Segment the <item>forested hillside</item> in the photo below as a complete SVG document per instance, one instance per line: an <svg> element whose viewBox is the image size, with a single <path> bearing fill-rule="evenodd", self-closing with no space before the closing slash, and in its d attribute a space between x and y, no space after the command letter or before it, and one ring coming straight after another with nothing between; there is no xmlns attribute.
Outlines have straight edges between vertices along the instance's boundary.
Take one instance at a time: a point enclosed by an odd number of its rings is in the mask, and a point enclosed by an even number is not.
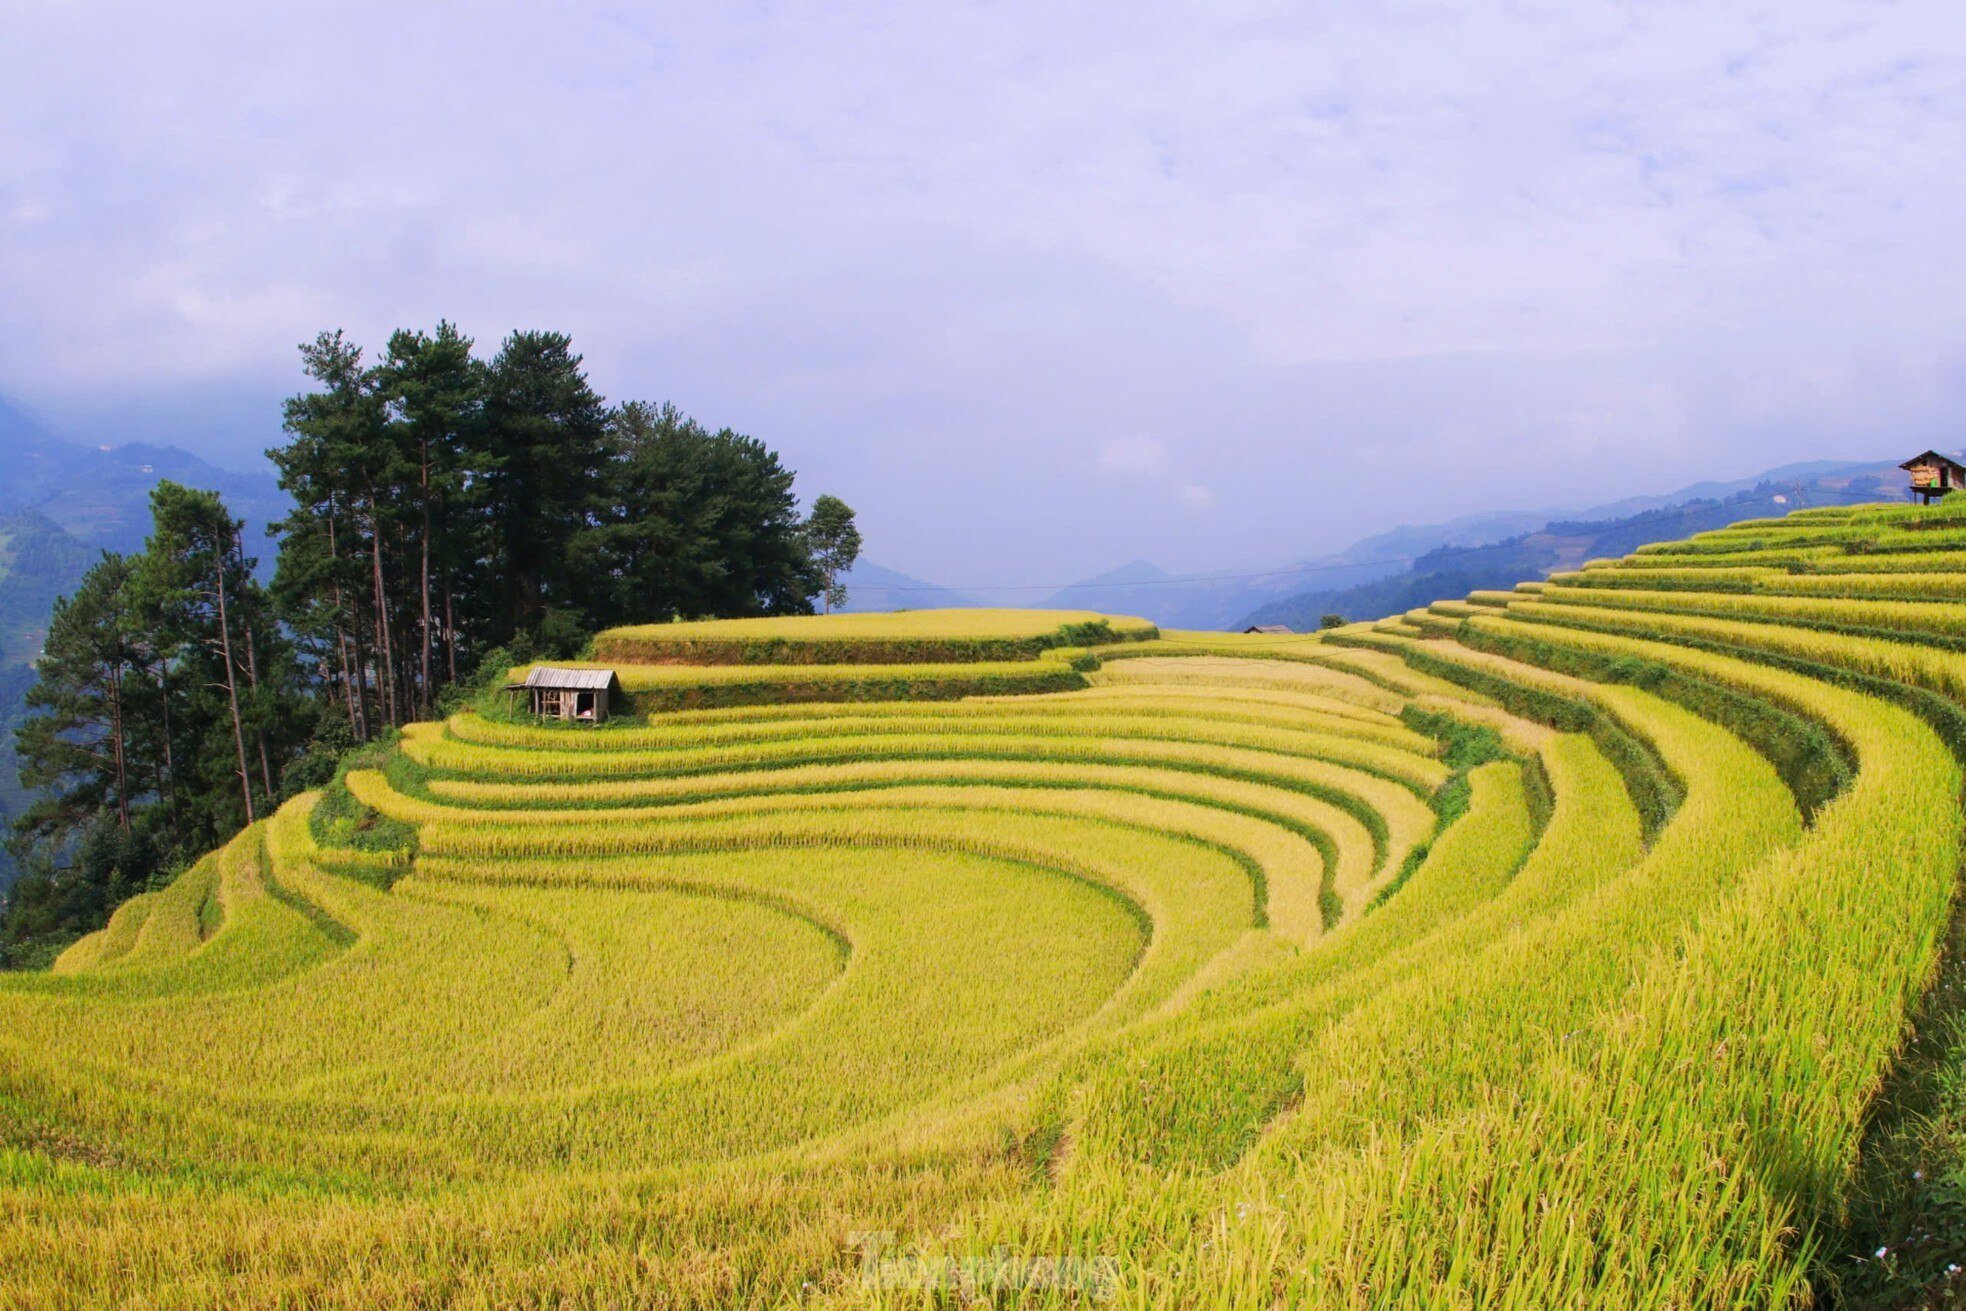
<svg viewBox="0 0 1966 1311"><path fill-rule="evenodd" d="M0 597L0 821L9 824L20 816L29 800L16 772L15 733L26 716L25 696L34 679L29 665L41 649L56 598L71 592L102 550L125 552L139 549L151 527L151 489L166 479L219 492L244 520L246 535L270 570L269 523L285 514L288 503L269 471L255 475L220 469L180 449L115 443L89 445L58 438L20 407L0 397L0 448L9 452L8 476L0 485ZM0 897L13 880L17 862L4 843L0 843Z"/></svg>
<svg viewBox="0 0 1966 1311"><path fill-rule="evenodd" d="M179 448L122 442L113 431L90 440L61 439L28 413L0 396L0 446L11 453L7 479L0 483L0 513L34 510L89 547L128 552L140 548L150 528L149 495L156 483L169 480L219 493L231 509L248 524L249 547L271 563L266 527L287 512L288 504L269 468L250 473L222 468Z"/></svg>
<svg viewBox="0 0 1966 1311"><path fill-rule="evenodd" d="M33 802L13 817L13 852L24 867L0 917L0 955L31 965L100 922L128 895L170 879L215 843L333 775L339 757L433 714L481 665L501 673L507 655L573 655L594 628L631 619L798 614L835 601L859 546L850 506L822 494L802 517L793 474L762 441L727 429L710 430L669 405L607 401L594 390L567 336L549 332L512 333L489 359L449 323L398 332L371 358L339 333L324 333L300 352L309 388L288 400L273 460L287 508L271 526L272 562L254 550L261 538L217 492L164 479L151 485L138 543L51 587L35 602L48 636L14 739ZM56 495L43 477L34 493L74 510L87 496ZM47 620L55 591L69 596Z"/></svg>
<svg viewBox="0 0 1966 1311"><path fill-rule="evenodd" d="M17 773L14 736L25 714L24 698L33 681L32 661L39 654L56 600L74 588L97 553L68 535L39 512L26 511L0 516L0 826L8 825L23 812L27 799ZM15 867L10 854L0 845L0 896L12 882Z"/></svg>

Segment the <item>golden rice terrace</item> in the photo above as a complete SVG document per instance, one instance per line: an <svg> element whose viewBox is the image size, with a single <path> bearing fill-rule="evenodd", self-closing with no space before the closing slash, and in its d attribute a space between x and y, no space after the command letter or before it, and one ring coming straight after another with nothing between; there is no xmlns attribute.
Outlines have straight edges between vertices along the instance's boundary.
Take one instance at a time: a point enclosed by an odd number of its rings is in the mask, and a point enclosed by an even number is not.
<svg viewBox="0 0 1966 1311"><path fill-rule="evenodd" d="M1804 511L1651 548L1547 581L1311 637L1168 634L1116 617L987 611L646 627L600 634L593 661L619 673L621 696L604 726L540 724L499 700L411 731L325 792L301 797L68 951L52 974L0 980L0 1304L23 1307L828 1306L1015 1305L1666 1308L1797 1306L1846 1203L1871 1113L1940 963L1960 865L1960 758L1966 727L1966 511L1952 505Z"/></svg>

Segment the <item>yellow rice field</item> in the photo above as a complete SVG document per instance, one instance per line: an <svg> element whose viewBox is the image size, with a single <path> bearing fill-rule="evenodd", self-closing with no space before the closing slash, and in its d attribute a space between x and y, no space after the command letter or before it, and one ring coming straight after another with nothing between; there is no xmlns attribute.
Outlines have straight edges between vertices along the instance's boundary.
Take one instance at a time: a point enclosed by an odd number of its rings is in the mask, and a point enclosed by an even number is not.
<svg viewBox="0 0 1966 1311"><path fill-rule="evenodd" d="M1823 511L1706 534L1526 586L1291 640L1175 633L1091 613L972 611L645 626L596 638L637 709L600 728L531 723L497 700L406 732L390 756L298 798L68 950L50 973L0 977L0 1308L941 1306L1698 1308L1803 1306L1820 1293L1876 1107L1943 958L1960 866L1961 753L1966 751L1966 547L1944 506ZM330 831L329 810L375 821Z"/></svg>

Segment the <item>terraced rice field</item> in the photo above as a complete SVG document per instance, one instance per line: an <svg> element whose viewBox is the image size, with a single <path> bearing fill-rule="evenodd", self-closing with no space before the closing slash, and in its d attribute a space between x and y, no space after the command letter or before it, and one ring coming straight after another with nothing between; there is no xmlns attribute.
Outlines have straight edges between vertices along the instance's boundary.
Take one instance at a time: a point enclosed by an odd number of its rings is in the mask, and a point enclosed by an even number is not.
<svg viewBox="0 0 1966 1311"><path fill-rule="evenodd" d="M407 731L394 751L295 801L71 949L49 975L0 978L0 1304L23 1307L832 1306L1012 1305L1673 1308L1800 1305L1848 1200L1869 1116L1941 960L1960 863L1960 753L1966 749L1966 517L1948 506L1821 511L1720 531L1551 580L1308 638L1171 634L1106 616L968 612L619 630L596 641L641 712L595 730L518 722L495 703Z"/></svg>

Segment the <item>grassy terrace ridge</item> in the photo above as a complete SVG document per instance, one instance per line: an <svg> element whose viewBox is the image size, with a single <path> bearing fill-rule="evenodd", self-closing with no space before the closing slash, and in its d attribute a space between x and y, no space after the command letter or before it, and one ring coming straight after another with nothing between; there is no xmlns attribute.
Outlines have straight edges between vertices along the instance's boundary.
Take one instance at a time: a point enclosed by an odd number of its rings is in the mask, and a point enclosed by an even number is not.
<svg viewBox="0 0 1966 1311"><path fill-rule="evenodd" d="M562 668L611 668L618 674L629 712L650 713L810 701L946 700L972 696L1025 694L1073 690L1088 685L1078 665L1097 662L1067 648L1053 648L1024 659L937 663L757 664L636 664L571 661L542 662ZM508 678L517 684L536 664L513 667ZM502 714L502 707L486 705L486 714Z"/></svg>
<svg viewBox="0 0 1966 1311"><path fill-rule="evenodd" d="M594 658L599 662L776 665L977 663L1034 659L1050 649L1154 638L1159 632L1149 621L1080 611L979 608L722 620L628 626L604 630L593 641Z"/></svg>
<svg viewBox="0 0 1966 1311"><path fill-rule="evenodd" d="M998 1305L1250 1308L1910 1308L1966 1298L1966 981L1958 900L1966 729L1966 501L1813 510L1661 544L1548 579L1312 635L1187 634L1093 613L969 610L651 625L595 639L632 704L604 729L535 723L497 696L369 752L67 950L51 972L0 979L0 1307L923 1307L999 1279Z"/></svg>

